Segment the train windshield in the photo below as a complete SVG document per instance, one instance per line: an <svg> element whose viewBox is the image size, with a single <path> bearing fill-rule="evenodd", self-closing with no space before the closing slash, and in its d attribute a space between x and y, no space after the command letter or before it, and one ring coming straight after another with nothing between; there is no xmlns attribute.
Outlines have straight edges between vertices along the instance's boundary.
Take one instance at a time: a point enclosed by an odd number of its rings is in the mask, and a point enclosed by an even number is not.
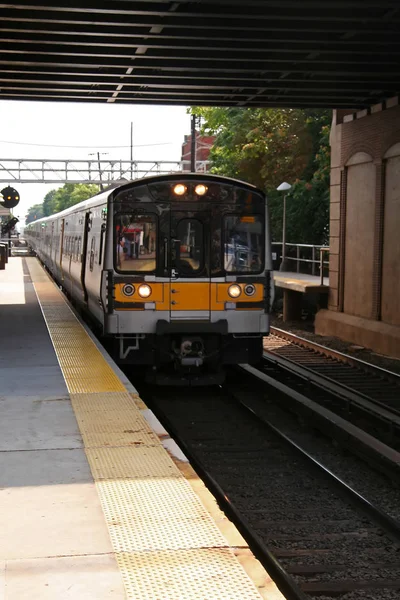
<svg viewBox="0 0 400 600"><path fill-rule="evenodd" d="M172 264L183 274L191 275L202 270L204 265L203 256L203 248L204 242L203 237L203 225L199 220L190 218L184 218L179 221L176 230L178 238L172 248Z"/></svg>
<svg viewBox="0 0 400 600"><path fill-rule="evenodd" d="M153 272L156 268L156 251L157 229L157 220L155 215L133 214L118 214L116 217L116 266L118 271L127 272Z"/></svg>
<svg viewBox="0 0 400 600"><path fill-rule="evenodd" d="M264 249L263 218L259 215L244 216L238 215L230 215L224 217L224 268L226 272L243 273L258 273L263 270L264 260Z"/></svg>

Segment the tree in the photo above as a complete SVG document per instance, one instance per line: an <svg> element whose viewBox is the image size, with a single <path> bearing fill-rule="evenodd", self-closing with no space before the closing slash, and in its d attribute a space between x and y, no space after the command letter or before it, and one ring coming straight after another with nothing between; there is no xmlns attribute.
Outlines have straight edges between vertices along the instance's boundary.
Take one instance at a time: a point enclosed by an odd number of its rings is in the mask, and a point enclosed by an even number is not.
<svg viewBox="0 0 400 600"><path fill-rule="evenodd" d="M28 209L28 212L25 218L26 225L36 220L40 219L44 216L43 211L43 204L35 204Z"/></svg>
<svg viewBox="0 0 400 600"><path fill-rule="evenodd" d="M98 186L94 184L75 184L67 183L62 187L55 191L53 199L56 210L53 212L59 212L93 196L97 194L99 190Z"/></svg>
<svg viewBox="0 0 400 600"><path fill-rule="evenodd" d="M57 212L57 201L56 203L55 197L57 190L50 190L45 196L43 203L43 212L44 216L49 216L54 213Z"/></svg>
<svg viewBox="0 0 400 600"><path fill-rule="evenodd" d="M317 153L313 156L308 170L311 175L309 179L304 178L295 180L291 189L287 196L287 240L295 243L316 244L328 245L329 241L330 159L329 133L331 128L325 124L320 131ZM283 203L282 193L273 189L268 192L270 207L272 238L276 240L281 240Z"/></svg>
<svg viewBox="0 0 400 600"><path fill-rule="evenodd" d="M276 187L284 180L294 185L288 198L287 213L288 240L299 243L322 243L328 224L329 194L329 167L328 176L316 156L323 156L329 166L329 131L330 115L326 110L226 108L192 107L189 112L203 117L203 133L216 135L216 139L210 153L212 172L241 179L253 184L267 192L270 202L272 237L276 240L281 240L282 220L282 194L276 192Z"/></svg>
<svg viewBox="0 0 400 600"><path fill-rule="evenodd" d="M26 219L26 224L43 217L52 215L96 195L99 190L99 186L92 184L67 184L56 190L52 190L46 194L42 204L36 204L29 209Z"/></svg>
<svg viewBox="0 0 400 600"><path fill-rule="evenodd" d="M289 225L293 230L288 229L288 234L293 239L297 239L297 243L329 244L329 214L330 192L330 155L329 136L330 130L329 126L323 126L320 132L319 147L312 164L312 177L308 180L302 179L294 184L289 199L292 204Z"/></svg>

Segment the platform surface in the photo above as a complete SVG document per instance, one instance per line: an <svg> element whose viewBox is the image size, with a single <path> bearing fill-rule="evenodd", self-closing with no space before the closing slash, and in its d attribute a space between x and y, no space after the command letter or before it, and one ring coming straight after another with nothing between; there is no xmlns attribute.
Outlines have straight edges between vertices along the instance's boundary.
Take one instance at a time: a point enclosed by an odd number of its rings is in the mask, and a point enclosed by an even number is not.
<svg viewBox="0 0 400 600"><path fill-rule="evenodd" d="M286 289L303 293L328 293L329 285L329 277L323 277L323 285L321 285L321 280L320 276L315 276L294 272L288 272L274 271L274 282L276 286Z"/></svg>
<svg viewBox="0 0 400 600"><path fill-rule="evenodd" d="M126 597L122 579L115 557L96 488L85 453L83 442L71 404L68 391L37 297L25 259L11 257L4 271L0 272L0 521L0 600L74 598L88 600L114 598L118 600Z"/></svg>
<svg viewBox="0 0 400 600"><path fill-rule="evenodd" d="M35 258L11 257L5 270L0 275L0 600L101 600L129 598L155 600L226 599L282 599L281 595L271 580L262 575L262 583L257 587L247 574L212 518L145 418L147 410L133 387L69 307L62 295Z"/></svg>

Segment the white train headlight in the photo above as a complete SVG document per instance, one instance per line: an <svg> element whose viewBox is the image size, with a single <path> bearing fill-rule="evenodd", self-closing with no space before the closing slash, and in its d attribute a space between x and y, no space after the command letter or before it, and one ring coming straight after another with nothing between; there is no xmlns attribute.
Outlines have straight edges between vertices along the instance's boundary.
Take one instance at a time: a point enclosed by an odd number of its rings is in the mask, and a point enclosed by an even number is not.
<svg viewBox="0 0 400 600"><path fill-rule="evenodd" d="M195 193L200 196L206 194L208 188L204 184L200 184L195 187Z"/></svg>
<svg viewBox="0 0 400 600"><path fill-rule="evenodd" d="M236 284L233 284L229 286L228 291L229 296L233 298L238 298L241 294L241 290L240 286Z"/></svg>
<svg viewBox="0 0 400 600"><path fill-rule="evenodd" d="M174 193L179 196L181 196L185 194L187 190L187 187L183 184L176 184L173 189Z"/></svg>
<svg viewBox="0 0 400 600"><path fill-rule="evenodd" d="M140 285L138 289L138 294L143 298L147 298L151 295L151 291L152 291L150 286L146 284L142 284L144 285Z"/></svg>
<svg viewBox="0 0 400 600"><path fill-rule="evenodd" d="M135 291L135 287L133 285L129 284L125 284L122 289L124 295L127 296L131 296L133 295Z"/></svg>

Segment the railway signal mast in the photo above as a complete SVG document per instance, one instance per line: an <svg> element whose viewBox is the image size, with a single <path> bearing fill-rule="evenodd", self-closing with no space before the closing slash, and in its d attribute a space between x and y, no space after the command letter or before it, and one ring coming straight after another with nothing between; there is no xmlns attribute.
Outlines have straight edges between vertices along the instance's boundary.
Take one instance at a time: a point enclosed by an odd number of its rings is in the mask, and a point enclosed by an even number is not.
<svg viewBox="0 0 400 600"><path fill-rule="evenodd" d="M0 206L1 206L7 209L11 209L15 208L18 204L20 200L20 195L18 191L10 186L8 186L0 191ZM9 220L1 226L1 235L4 235L8 234L8 238L9 254L11 253L11 231L19 221L19 219L13 216Z"/></svg>

